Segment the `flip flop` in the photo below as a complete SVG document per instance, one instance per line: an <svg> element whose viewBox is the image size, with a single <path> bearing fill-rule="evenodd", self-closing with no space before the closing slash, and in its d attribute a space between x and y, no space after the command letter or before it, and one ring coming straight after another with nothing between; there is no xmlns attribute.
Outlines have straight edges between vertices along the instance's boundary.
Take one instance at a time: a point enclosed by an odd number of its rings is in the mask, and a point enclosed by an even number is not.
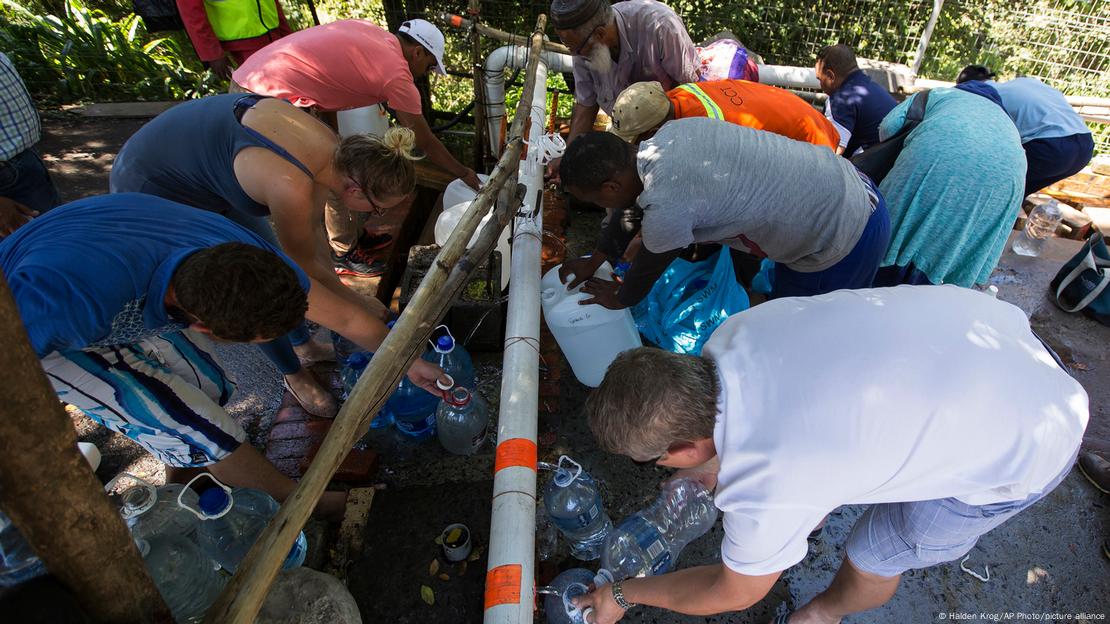
<svg viewBox="0 0 1110 624"><path fill-rule="evenodd" d="M334 419L337 414L329 415L317 414L306 405L306 401L304 401L287 381L283 377L283 384L285 388L294 398L301 407L303 409L310 415L315 417L329 419ZM337 411L338 413L338 405L337 407Z"/></svg>

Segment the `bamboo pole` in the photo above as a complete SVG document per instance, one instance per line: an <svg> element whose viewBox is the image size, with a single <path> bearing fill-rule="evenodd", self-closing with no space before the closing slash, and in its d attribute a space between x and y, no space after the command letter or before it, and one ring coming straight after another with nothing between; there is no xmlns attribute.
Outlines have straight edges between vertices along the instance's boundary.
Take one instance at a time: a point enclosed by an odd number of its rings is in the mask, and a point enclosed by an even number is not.
<svg viewBox="0 0 1110 624"><path fill-rule="evenodd" d="M508 143L489 182L479 193L437 256L410 303L382 344L335 419L314 460L298 485L260 536L221 595L207 613L205 621L211 624L246 624L254 620L285 557L336 470L421 350L423 344L477 264L469 258L485 258L494 247L495 236L481 236L478 245L467 251L467 244L504 184L519 166L523 141L518 131ZM520 129L529 112L546 15L540 15L532 40L534 52L525 79L524 94L517 109L513 127Z"/></svg>
<svg viewBox="0 0 1110 624"><path fill-rule="evenodd" d="M467 29L474 27L480 35L498 41L523 46L531 46L530 37L512 34L481 23L475 24L462 16L446 12L435 14L435 18L442 23L452 28L459 29ZM542 44L542 50L571 55L571 50L564 45L546 40Z"/></svg>
<svg viewBox="0 0 1110 624"><path fill-rule="evenodd" d="M5 376L0 411L0 505L48 568L74 594L83 611L97 621L110 622L170 621L168 612L118 512L109 501L102 486L79 451L74 427L47 379L27 337L16 304L5 279L0 275L0 366Z"/></svg>
<svg viewBox="0 0 1110 624"><path fill-rule="evenodd" d="M925 54L930 40L944 4L944 0L934 0L932 11L921 35L912 66L912 71L915 76L919 74L925 58Z"/></svg>

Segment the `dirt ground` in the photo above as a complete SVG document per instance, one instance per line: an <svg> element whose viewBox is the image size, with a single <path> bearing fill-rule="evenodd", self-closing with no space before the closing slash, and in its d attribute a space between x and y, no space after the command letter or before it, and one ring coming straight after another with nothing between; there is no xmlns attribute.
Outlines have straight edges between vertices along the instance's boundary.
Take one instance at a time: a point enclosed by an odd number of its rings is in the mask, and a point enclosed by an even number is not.
<svg viewBox="0 0 1110 624"><path fill-rule="evenodd" d="M459 623L480 621L485 557L470 563L467 570L448 569L449 580L430 577L427 567L437 551L433 539L450 522L467 522L479 547L488 542L490 479L494 441L490 440L475 458L448 457L433 441L416 445L391 430L375 430L368 441L381 455L380 477L385 487L374 500L364 557L351 563L349 586L359 604L365 622ZM1058 489L1037 506L985 537L973 550L969 564L978 569L990 565L991 581L984 583L963 572L956 563L907 574L896 597L883 608L849 619L853 622L935 622L953 613L985 614L1106 612L1110 605L1110 563L1100 553L1100 543L1110 535L1110 502L1074 471ZM1032 316L1034 325L1061 354L1091 395L1091 421L1086 446L1110 452L1110 329L1083 318L1065 315L1046 302L1045 286L1054 269L1071 250L1065 245L1055 249L1051 262L1033 263L1007 255L995 277L1002 298L1016 303ZM588 390L569 375L562 377L563 411L540 419L543 458L570 453L600 482L608 513L616 522L651 500L666 470L632 463L600 451L592 441L580 409ZM40 148L66 201L107 191L107 174L119 145L145 121L141 119L92 119L50 114L44 118L45 136ZM779 609L798 607L827 585L839 563L843 541L862 509L848 506L832 516L824 536L802 563L787 572L764 601L745 613L702 618L681 616L655 609L634 609L623 621L652 623L705 622L763 623ZM221 354L235 363L245 397L232 410L260 445L281 390L272 383L278 374L248 351L236 350ZM161 467L131 442L78 418L80 437L98 444L105 456L102 479L123 468L160 479ZM681 567L717 561L723 532L719 522L712 532L691 544L681 557ZM498 354L476 354L482 394L490 401L495 420L500 379ZM598 213L571 213L570 254L587 252L599 221ZM563 545L558 556L539 568L544 577L581 564L569 558ZM420 586L427 584L435 591L435 606L427 606L420 598Z"/></svg>

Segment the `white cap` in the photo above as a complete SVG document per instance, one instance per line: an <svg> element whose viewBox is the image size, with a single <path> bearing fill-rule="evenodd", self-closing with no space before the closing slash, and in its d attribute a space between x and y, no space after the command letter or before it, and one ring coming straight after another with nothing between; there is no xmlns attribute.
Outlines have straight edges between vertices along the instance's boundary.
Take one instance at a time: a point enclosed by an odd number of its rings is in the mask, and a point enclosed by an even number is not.
<svg viewBox="0 0 1110 624"><path fill-rule="evenodd" d="M421 19L413 19L403 22L398 31L407 35L418 42L436 58L437 64L436 71L443 76L447 74L443 60L443 56L445 48L445 38L441 31L428 21Z"/></svg>

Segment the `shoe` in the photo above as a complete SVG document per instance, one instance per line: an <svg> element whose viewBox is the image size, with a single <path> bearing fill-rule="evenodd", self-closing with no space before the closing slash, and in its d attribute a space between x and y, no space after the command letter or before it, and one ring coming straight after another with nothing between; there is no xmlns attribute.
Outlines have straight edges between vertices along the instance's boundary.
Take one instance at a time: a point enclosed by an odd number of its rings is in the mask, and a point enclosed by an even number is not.
<svg viewBox="0 0 1110 624"><path fill-rule="evenodd" d="M382 249L392 244L393 240L393 236L387 233L376 233L364 232L357 242L356 247L369 251Z"/></svg>
<svg viewBox="0 0 1110 624"><path fill-rule="evenodd" d="M372 258L365 250L357 247L352 249L342 256L332 253L332 259L334 267L336 273L342 275L350 275L362 277L373 277L383 275L386 270L386 264L379 259Z"/></svg>
<svg viewBox="0 0 1110 624"><path fill-rule="evenodd" d="M1092 452L1081 453L1078 459L1077 464L1079 470L1097 489L1106 494L1110 494L1110 462L1098 455Z"/></svg>
<svg viewBox="0 0 1110 624"><path fill-rule="evenodd" d="M338 412L339 408L337 401L332 395L322 388L303 387L304 395L300 394L289 382L288 378L283 378L283 384L300 406L310 415L328 419L334 419ZM314 396L309 396L310 392Z"/></svg>

